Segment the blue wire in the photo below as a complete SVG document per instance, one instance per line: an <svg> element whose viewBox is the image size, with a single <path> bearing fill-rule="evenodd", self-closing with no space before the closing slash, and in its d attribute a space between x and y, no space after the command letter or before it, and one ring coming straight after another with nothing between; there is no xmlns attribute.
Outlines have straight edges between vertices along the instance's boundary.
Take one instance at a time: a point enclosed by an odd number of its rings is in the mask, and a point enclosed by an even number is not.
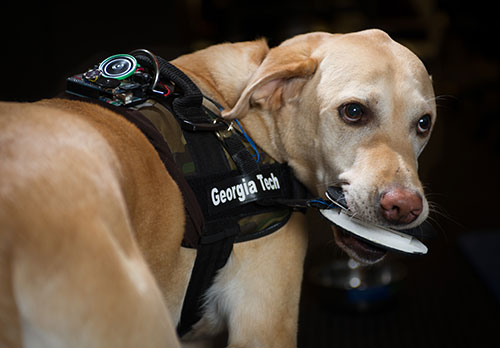
<svg viewBox="0 0 500 348"><path fill-rule="evenodd" d="M237 119L233 120L236 122L245 138L256 153L252 156L256 158L256 162L259 163L260 159L260 155L258 150L257 147L253 141L246 133L243 129L240 123ZM212 99L206 96L203 96L210 101L222 112L224 109L221 105Z"/></svg>
<svg viewBox="0 0 500 348"><path fill-rule="evenodd" d="M256 153L252 156L256 157L256 162L259 163L260 157L259 151L258 151L257 147L253 141L246 133L243 129L240 123L236 118L235 120L234 120L239 127L243 135L255 152Z"/></svg>
<svg viewBox="0 0 500 348"><path fill-rule="evenodd" d="M313 199L315 200L311 200L308 202L317 203L327 206L326 207L327 209L331 208L333 205L334 207L334 203L329 203L321 199L322 200L318 199Z"/></svg>

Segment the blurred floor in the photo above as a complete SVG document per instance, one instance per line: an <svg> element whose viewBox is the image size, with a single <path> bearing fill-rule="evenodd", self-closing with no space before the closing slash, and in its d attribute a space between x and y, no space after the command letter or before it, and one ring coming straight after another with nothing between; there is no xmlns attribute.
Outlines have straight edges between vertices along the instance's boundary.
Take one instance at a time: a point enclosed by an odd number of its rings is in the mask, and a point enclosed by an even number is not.
<svg viewBox="0 0 500 348"><path fill-rule="evenodd" d="M469 258L457 246L455 241L447 238L444 233L436 232L433 237L425 239L425 243L429 248L429 254L424 256L409 256L401 254L390 254L383 263L402 265L406 270L406 275L402 282L393 286L394 296L385 302L373 302L373 307L365 310L359 310L346 304L346 297L341 297L338 291L330 291L332 297L328 299L328 292L322 291L309 281L308 276L312 268L345 258L332 244L325 243L312 246L308 259L302 297L299 336L299 348L310 348L335 347L337 348L364 347L474 347L485 346L496 341L500 324L500 298L495 296ZM499 277L498 268L490 270L489 277ZM327 240L328 236L322 229L315 229ZM322 223L310 216L313 226Z"/></svg>

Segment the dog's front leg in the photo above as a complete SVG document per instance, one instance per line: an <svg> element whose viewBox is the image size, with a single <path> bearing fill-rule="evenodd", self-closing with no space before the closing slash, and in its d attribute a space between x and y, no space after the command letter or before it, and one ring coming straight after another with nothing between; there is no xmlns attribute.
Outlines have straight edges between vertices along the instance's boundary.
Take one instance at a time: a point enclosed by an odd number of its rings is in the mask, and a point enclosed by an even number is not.
<svg viewBox="0 0 500 348"><path fill-rule="evenodd" d="M235 244L232 257L218 279L217 284L224 284L219 302L224 304L227 317L229 333L228 346L234 348L296 347L297 335L298 312L304 259L307 247L307 239L304 216L297 212L284 227L270 236L252 241Z"/></svg>

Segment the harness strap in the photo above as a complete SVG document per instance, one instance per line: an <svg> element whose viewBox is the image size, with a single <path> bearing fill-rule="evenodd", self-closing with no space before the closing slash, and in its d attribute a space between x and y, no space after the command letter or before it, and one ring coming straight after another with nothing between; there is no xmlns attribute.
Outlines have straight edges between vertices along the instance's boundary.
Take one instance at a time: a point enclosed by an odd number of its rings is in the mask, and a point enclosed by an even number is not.
<svg viewBox="0 0 500 348"><path fill-rule="evenodd" d="M195 323L201 319L204 295L213 283L218 270L224 267L232 252L235 239L239 233L240 229L237 219L231 215L227 218L207 219L209 215L204 213L205 221L197 249L197 254L183 304L180 321L177 328L178 333L181 337L190 330ZM209 168L212 176L222 172L227 176L228 161L214 132L195 132L196 128L188 126L195 124L208 124L212 122L202 108L202 100L198 97L202 94L194 83L179 70L169 63L165 64L162 63L161 67L166 69L169 74L173 73L188 89L184 90L184 96L173 99L172 106L175 116L179 121L190 152L193 157L195 172L200 173ZM258 169L258 165L236 134L232 133L229 137L223 139L224 147L236 164L239 170L244 174L254 172ZM198 201L206 192L197 192Z"/></svg>
<svg viewBox="0 0 500 348"><path fill-rule="evenodd" d="M217 272L224 267L232 252L235 239L241 230L234 215L228 218L220 218L216 220L206 219L203 228L202 236L198 245L196 259L186 293L181 313L181 318L176 331L181 336L188 332L196 322L202 318L203 296L212 285ZM213 141L218 142L214 133L199 133L185 130L184 134L189 146L198 147L198 151L194 151L203 157L195 161L195 166L203 163L204 168L220 169L223 173L229 165L225 156L221 151L206 151L214 148ZM234 133L223 140L224 146L242 174L252 173L258 170L258 165L249 152L238 138L238 134ZM197 195L199 200L207 193L202 190ZM204 216L210 216L206 212Z"/></svg>
<svg viewBox="0 0 500 348"><path fill-rule="evenodd" d="M216 274L218 270L224 267L232 252L235 239L239 232L239 227L233 219L227 219L214 222L204 228L204 236L201 238L191 276L185 296L181 313L181 318L177 328L177 332L181 337L190 330L194 324L200 320L202 315L201 310L204 304L203 296L213 283ZM213 233L216 231L223 231L219 232Z"/></svg>
<svg viewBox="0 0 500 348"><path fill-rule="evenodd" d="M223 142L226 149L237 166L243 174L252 173L256 172L259 167L256 161L245 146L242 143L237 134L233 132L229 137L224 138Z"/></svg>
<svg viewBox="0 0 500 348"><path fill-rule="evenodd" d="M166 169L178 186L184 199L185 214L186 220L185 226L186 230L184 234L184 243L188 246L194 246L198 244L199 239L203 232L204 219L202 211L200 207L197 203L196 195L185 179L183 174L178 167L173 157L167 144L152 122L137 111L125 108L117 107L99 100L87 98L64 92L57 96L60 98L81 101L98 105L117 113L137 127L154 147Z"/></svg>
<svg viewBox="0 0 500 348"><path fill-rule="evenodd" d="M137 51L135 54L137 61L142 65L154 69L159 68L159 73L162 78L167 81L173 81L179 88L183 94L178 96L172 101L172 108L176 116L181 122L181 126L185 129L193 131L202 130L210 131L226 129L227 125L223 122L217 122L215 123L207 122L207 118L201 107L203 102L203 94L195 83L186 75L182 71L172 64L164 59L158 56L156 58L158 65L144 52Z"/></svg>

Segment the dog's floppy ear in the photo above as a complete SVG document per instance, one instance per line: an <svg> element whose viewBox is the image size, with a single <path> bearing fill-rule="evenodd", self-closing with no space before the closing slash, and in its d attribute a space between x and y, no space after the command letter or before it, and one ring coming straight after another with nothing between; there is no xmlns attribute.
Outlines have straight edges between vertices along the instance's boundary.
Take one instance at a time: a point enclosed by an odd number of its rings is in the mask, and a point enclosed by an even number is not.
<svg viewBox="0 0 500 348"><path fill-rule="evenodd" d="M233 108L222 113L222 116L227 119L232 119L245 116L251 104L260 106L265 109L273 111L277 110L286 102L291 100L298 95L308 77L314 74L317 67L317 61L310 57L310 51L301 45L298 47L293 47L296 45L282 45L272 49L250 79Z"/></svg>

